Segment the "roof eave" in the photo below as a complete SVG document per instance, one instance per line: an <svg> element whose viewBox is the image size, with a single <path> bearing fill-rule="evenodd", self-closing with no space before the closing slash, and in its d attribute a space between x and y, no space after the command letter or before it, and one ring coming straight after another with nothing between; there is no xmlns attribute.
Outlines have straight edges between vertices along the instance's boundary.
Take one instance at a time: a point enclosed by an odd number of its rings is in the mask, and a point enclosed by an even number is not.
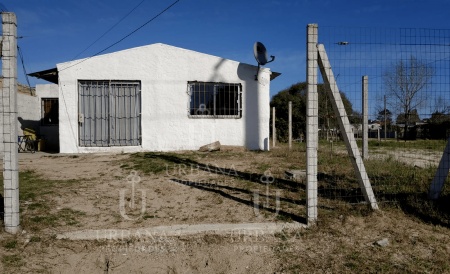
<svg viewBox="0 0 450 274"><path fill-rule="evenodd" d="M53 68L51 69L45 70L32 73L28 74L30 76L45 80L52 83L58 84L58 72L57 68Z"/></svg>

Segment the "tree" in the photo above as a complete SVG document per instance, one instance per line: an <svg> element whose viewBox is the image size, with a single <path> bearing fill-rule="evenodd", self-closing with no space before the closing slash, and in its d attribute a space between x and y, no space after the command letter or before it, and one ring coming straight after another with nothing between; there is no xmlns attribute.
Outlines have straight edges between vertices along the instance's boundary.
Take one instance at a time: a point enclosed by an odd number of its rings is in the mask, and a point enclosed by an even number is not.
<svg viewBox="0 0 450 274"><path fill-rule="evenodd" d="M276 127L277 139L283 142L287 141L288 137L288 102L292 100L292 124L293 138L299 138L301 134L305 132L306 124L306 90L307 84L303 82L295 84L288 88L280 92L273 97L271 101L270 106L276 108ZM271 124L272 122L272 116L271 118Z"/></svg>
<svg viewBox="0 0 450 274"><path fill-rule="evenodd" d="M400 60L390 69L384 73L384 81L386 88L386 94L389 104L400 113L399 118L402 114L405 123L404 136L406 141L408 126L412 121L412 111L420 108L426 102L426 95L424 91L428 84L429 84L434 73L434 69L429 65L413 56L410 56L410 58L406 60Z"/></svg>
<svg viewBox="0 0 450 274"><path fill-rule="evenodd" d="M450 121L450 119L449 115L442 112L441 112L435 111L437 112L432 113L431 118L430 116L429 122L435 124L439 124Z"/></svg>
<svg viewBox="0 0 450 274"><path fill-rule="evenodd" d="M440 97L435 98L434 109L434 113L445 114L450 112L450 105L448 101L440 95L438 96Z"/></svg>
<svg viewBox="0 0 450 274"><path fill-rule="evenodd" d="M425 126L427 135L426 137L432 139L445 139L449 136L447 136L448 131L450 128L450 115L445 113L436 111L436 112L432 113L432 114L427 125Z"/></svg>
<svg viewBox="0 0 450 274"><path fill-rule="evenodd" d="M293 138L299 138L301 134L306 134L306 98L307 82L301 82L281 91L272 98L270 106L276 108L276 125L277 139L280 141L287 141L288 135L288 102L292 101ZM330 99L329 99L323 84L318 84L319 116L319 124L322 129L328 130L337 127L337 123ZM357 122L361 115L357 112L353 113L352 105L343 92L340 92L343 102L351 123L352 122Z"/></svg>
<svg viewBox="0 0 450 274"><path fill-rule="evenodd" d="M392 122L392 112L388 109L384 110L383 108L382 110L378 111L376 121L377 119L386 131L391 126Z"/></svg>
<svg viewBox="0 0 450 274"><path fill-rule="evenodd" d="M413 111L412 109L409 115L404 114L406 113L401 113L397 116L396 123L399 124L408 124L410 125L421 121L417 111L415 108Z"/></svg>

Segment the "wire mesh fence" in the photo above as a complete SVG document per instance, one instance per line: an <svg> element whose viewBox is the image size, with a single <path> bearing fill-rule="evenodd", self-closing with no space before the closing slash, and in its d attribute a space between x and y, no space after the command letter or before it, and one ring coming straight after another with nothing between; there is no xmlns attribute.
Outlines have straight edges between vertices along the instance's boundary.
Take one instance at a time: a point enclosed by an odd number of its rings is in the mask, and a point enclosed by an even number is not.
<svg viewBox="0 0 450 274"><path fill-rule="evenodd" d="M423 213L428 216L435 214L439 221L450 223L449 210L443 208L449 204L449 183L445 182L444 191L437 201L430 202L427 194L444 151L450 132L450 30L434 29L402 28L319 27L318 41L326 50L336 82L344 102L349 101L346 110L354 135L361 149L362 123L362 76L368 76L368 114L369 156L364 162L372 187L378 203L394 202L409 210ZM318 163L318 192L323 204L332 205L343 201L348 204L356 204L365 202L354 173L354 168L342 141L330 138L339 128L336 122L337 116L333 111L319 111L319 126L320 136ZM322 104L319 92L319 108L331 98L325 98ZM449 169L446 173L441 173L445 180ZM322 80L319 76L319 85L323 84Z"/></svg>

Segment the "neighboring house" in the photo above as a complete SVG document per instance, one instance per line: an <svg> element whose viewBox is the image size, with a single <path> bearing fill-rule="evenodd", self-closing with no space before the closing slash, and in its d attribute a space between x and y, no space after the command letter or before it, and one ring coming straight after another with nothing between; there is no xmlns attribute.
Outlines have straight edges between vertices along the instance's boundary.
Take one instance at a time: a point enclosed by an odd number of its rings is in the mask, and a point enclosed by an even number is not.
<svg viewBox="0 0 450 274"><path fill-rule="evenodd" d="M163 44L153 44L85 59L57 64L57 68L34 73L30 75L58 84L59 94L59 145L61 153L71 153L121 151L128 152L145 150L152 151L193 150L203 145L217 141L224 145L243 146L252 150L269 150L270 82L280 74L272 72L267 68L261 68L256 81L257 67L210 55Z"/></svg>
<svg viewBox="0 0 450 274"><path fill-rule="evenodd" d="M352 131L352 132L356 138L358 138L362 136L362 124L351 124L350 127Z"/></svg>
<svg viewBox="0 0 450 274"><path fill-rule="evenodd" d="M370 123L368 126L368 130L371 131L376 131L382 128L380 123L376 122L374 123Z"/></svg>
<svg viewBox="0 0 450 274"><path fill-rule="evenodd" d="M59 151L59 135L57 119L58 115L58 90L57 85L42 85L36 89L25 86L18 83L17 92L17 107L18 129L18 136L24 135L24 129L30 129L34 131L38 137L45 140L44 149L48 151ZM0 81L0 90L2 86L2 81ZM3 136L0 136L1 141Z"/></svg>

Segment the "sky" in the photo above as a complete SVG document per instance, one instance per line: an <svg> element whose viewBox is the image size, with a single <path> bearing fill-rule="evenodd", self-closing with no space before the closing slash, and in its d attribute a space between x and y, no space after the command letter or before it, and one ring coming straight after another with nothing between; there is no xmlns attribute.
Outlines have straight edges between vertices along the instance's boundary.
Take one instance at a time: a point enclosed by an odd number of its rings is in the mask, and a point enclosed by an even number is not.
<svg viewBox="0 0 450 274"><path fill-rule="evenodd" d="M314 1L310 0L263 0L259 1L239 0L216 1L204 0L132 0L125 1L111 0L81 0L73 1L51 0L10 0L0 2L7 10L17 14L19 43L27 73L53 68L59 63L92 56L100 52L105 53L156 43L163 43L250 64L257 65L253 55L253 44L257 41L263 42L269 54L276 56L275 61L266 65L273 71L280 72L281 76L271 82L271 96L306 78L306 26L310 23L316 23L320 26L398 27L450 29L450 0L370 0L366 1L356 0L343 1L335 0ZM18 82L26 85L26 78L19 59L18 68ZM131 33L174 3L171 8L143 27L132 34ZM31 86L47 82L35 78L29 77ZM117 44L117 42L130 34L127 38ZM111 31L103 35L115 25Z"/></svg>

